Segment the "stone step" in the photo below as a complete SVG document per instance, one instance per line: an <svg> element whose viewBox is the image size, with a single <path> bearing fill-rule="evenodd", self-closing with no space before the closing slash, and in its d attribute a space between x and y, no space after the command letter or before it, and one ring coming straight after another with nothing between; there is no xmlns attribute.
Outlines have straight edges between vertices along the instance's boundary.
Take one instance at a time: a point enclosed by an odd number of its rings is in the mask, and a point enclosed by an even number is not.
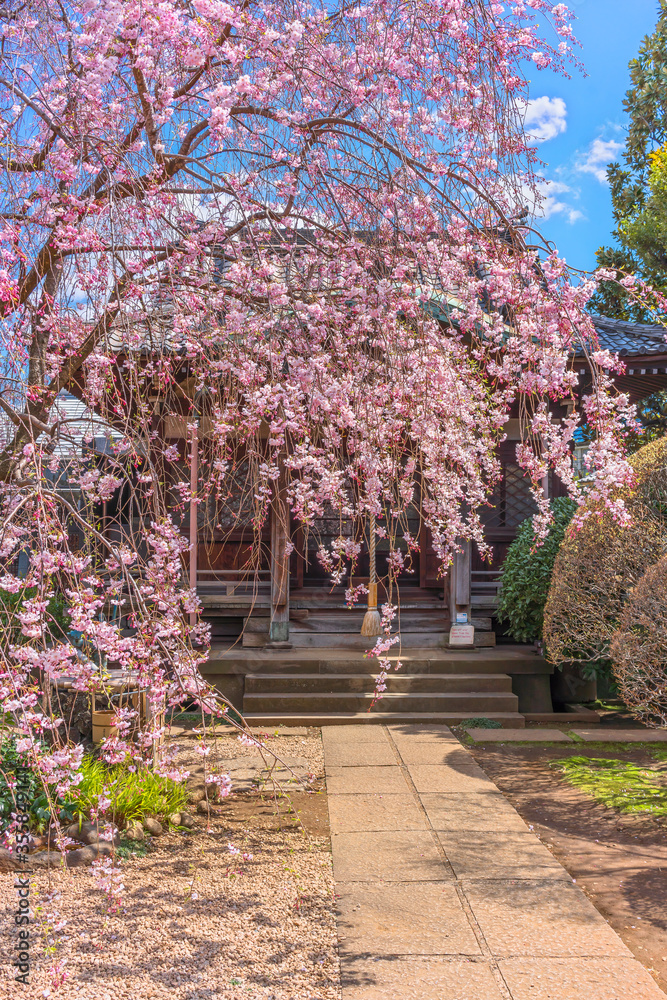
<svg viewBox="0 0 667 1000"><path fill-rule="evenodd" d="M518 712L518 698L510 692L483 692L386 693L373 707L373 711L383 714L394 712L425 713L469 713L486 716L490 712ZM283 693L246 693L243 700L243 714L268 713L272 714L299 713L359 712L370 709L373 702L373 694L369 692L327 692L287 694Z"/></svg>
<svg viewBox="0 0 667 1000"><path fill-rule="evenodd" d="M377 674L341 673L331 674L283 673L279 674L259 673L245 675L245 694L290 693L347 693L370 692L374 690ZM477 674L411 674L402 672L389 674L386 680L388 693L418 693L422 692L449 693L512 693L511 676L500 674L489 675Z"/></svg>
<svg viewBox="0 0 667 1000"><path fill-rule="evenodd" d="M296 726L315 727L356 724L363 725L412 724L416 723L455 726L475 717L477 713L461 712L403 712L395 711L379 714L374 709L370 712L328 712L248 713L244 714L245 721L253 727ZM485 717L499 722L503 728L523 728L525 724L524 716L516 712L484 712Z"/></svg>
<svg viewBox="0 0 667 1000"><path fill-rule="evenodd" d="M229 650L228 646L213 646L203 673L213 676L223 673L256 674L352 674L361 675L377 673L377 661L372 657L365 656L363 651L349 651L296 649L290 650ZM437 674L441 675L464 674L472 675L519 674L552 674L554 668L541 657L518 648L502 647L486 650L461 651L410 649L401 651L401 674ZM392 663L399 658L393 646L389 657Z"/></svg>

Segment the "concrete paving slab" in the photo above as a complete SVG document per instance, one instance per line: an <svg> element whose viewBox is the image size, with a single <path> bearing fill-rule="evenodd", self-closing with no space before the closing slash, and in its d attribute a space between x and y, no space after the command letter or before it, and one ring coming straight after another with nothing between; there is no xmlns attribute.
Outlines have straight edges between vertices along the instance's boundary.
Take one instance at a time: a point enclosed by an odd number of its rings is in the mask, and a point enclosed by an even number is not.
<svg viewBox="0 0 667 1000"><path fill-rule="evenodd" d="M409 787L400 769L396 764L392 766L348 767L334 767L326 769L326 782L328 795L371 793L375 792L384 793L406 793Z"/></svg>
<svg viewBox="0 0 667 1000"><path fill-rule="evenodd" d="M481 793L461 795L457 794L422 794L420 797L432 826L437 831L451 830L456 831L483 832L489 834L514 831L523 833L528 832L528 828L519 815L495 786Z"/></svg>
<svg viewBox="0 0 667 1000"><path fill-rule="evenodd" d="M342 966L342 1000L505 1000L506 994L501 992L491 969L485 962L455 961L439 958L404 958L400 957L359 960L352 962L344 962Z"/></svg>
<svg viewBox="0 0 667 1000"><path fill-rule="evenodd" d="M348 744L338 743L327 748L325 767L328 772L332 767L351 766L358 766L397 765L397 761L393 750L388 741L384 743L352 743Z"/></svg>
<svg viewBox="0 0 667 1000"><path fill-rule="evenodd" d="M437 836L456 875L462 879L475 879L556 878L571 879L567 872L532 832L494 832L491 839L488 833L473 833L464 828L459 830L439 832Z"/></svg>
<svg viewBox="0 0 667 1000"><path fill-rule="evenodd" d="M442 744L455 744L459 742L448 726L423 724L392 723L387 727L392 739L397 743L401 741L418 742L436 742Z"/></svg>
<svg viewBox="0 0 667 1000"><path fill-rule="evenodd" d="M407 882L451 880L452 876L442 858L431 832L414 831L410 832L352 833L332 833L332 849L334 876L337 882Z"/></svg>
<svg viewBox="0 0 667 1000"><path fill-rule="evenodd" d="M418 765L408 765L408 771L419 793L450 793L469 794L486 791L496 791L497 787L475 762L469 757L465 764L461 764L457 769L435 765L422 764Z"/></svg>
<svg viewBox="0 0 667 1000"><path fill-rule="evenodd" d="M656 984L648 972L636 960L612 959L578 959L504 960L499 965L514 1000L609 1000L665 1000L665 994Z"/></svg>
<svg viewBox="0 0 667 1000"><path fill-rule="evenodd" d="M334 874L340 899L338 916L343 1000L627 1000L660 1000L664 995L620 939L465 749L441 727L395 726L390 735L406 766L367 762L386 760L387 735L380 728L368 743L361 742L348 756L347 747L356 741L324 736ZM628 730L637 739L646 740L646 731ZM590 738L605 738L597 729ZM393 790L384 794L378 782Z"/></svg>
<svg viewBox="0 0 667 1000"><path fill-rule="evenodd" d="M571 737L560 730L554 729L483 729L473 728L466 731L475 743L488 742L572 742Z"/></svg>
<svg viewBox="0 0 667 1000"><path fill-rule="evenodd" d="M572 729L571 732L585 741L630 743L639 742L667 742L667 729L608 729L603 726L595 730Z"/></svg>
<svg viewBox="0 0 667 1000"><path fill-rule="evenodd" d="M440 883L380 884L356 883L338 886L338 925L340 952L350 957L365 955L460 955L481 956L481 950L470 924L464 913L454 885Z"/></svg>
<svg viewBox="0 0 667 1000"><path fill-rule="evenodd" d="M322 738L325 745L360 743L387 743L387 736L382 725L335 725L322 727Z"/></svg>
<svg viewBox="0 0 667 1000"><path fill-rule="evenodd" d="M412 794L376 794L340 794L329 796L328 801L330 828L340 833L421 830L428 830L427 820L417 805Z"/></svg>
<svg viewBox="0 0 667 1000"><path fill-rule="evenodd" d="M444 745L434 741L415 742L409 741L401 741L396 744L402 761L407 765L418 764L425 764L451 767L455 768L469 766L477 766L470 752L458 742Z"/></svg>
<svg viewBox="0 0 667 1000"><path fill-rule="evenodd" d="M526 880L473 881L462 883L465 896L495 958L524 956L531 957L631 957L630 951L577 886L567 880ZM489 843L489 857L494 849Z"/></svg>

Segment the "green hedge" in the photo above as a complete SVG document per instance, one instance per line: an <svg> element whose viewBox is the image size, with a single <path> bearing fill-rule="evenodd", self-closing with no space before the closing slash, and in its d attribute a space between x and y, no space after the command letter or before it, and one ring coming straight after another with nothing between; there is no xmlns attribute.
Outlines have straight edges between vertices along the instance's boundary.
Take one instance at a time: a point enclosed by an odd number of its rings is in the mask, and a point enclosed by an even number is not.
<svg viewBox="0 0 667 1000"><path fill-rule="evenodd" d="M565 531L577 507L573 500L564 497L552 500L550 504L554 519L544 543L536 548L532 517L520 524L516 538L510 547L502 569L501 586L499 591L498 616L499 622L508 622L510 635L519 642L531 642L542 638L544 609L548 594L555 559L564 536Z"/></svg>

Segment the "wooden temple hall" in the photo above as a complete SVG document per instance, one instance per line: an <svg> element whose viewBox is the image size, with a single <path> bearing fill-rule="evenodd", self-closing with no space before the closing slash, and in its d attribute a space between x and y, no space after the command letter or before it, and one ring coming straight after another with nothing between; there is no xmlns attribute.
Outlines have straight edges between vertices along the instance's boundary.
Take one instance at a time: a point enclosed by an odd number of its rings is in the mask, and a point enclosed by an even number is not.
<svg viewBox="0 0 667 1000"><path fill-rule="evenodd" d="M365 607L350 611L345 604L346 586L369 582L370 566L368 548L363 548L354 578L333 587L315 552L347 530L358 539L364 532L363 525L342 526L339 518L322 518L311 535L291 524L286 505L277 499L262 535L261 558L252 560L253 536L238 502L229 523L208 524L204 512L190 522L191 582L196 584L212 634L212 651L205 673L251 723L272 725L415 720L448 723L483 716L514 727L523 725L526 718L547 721L587 697L578 680L555 671L531 646L519 646L504 639L495 618L499 577L505 555L521 523L535 511L528 483L516 461L515 450L519 432L519 420L510 420L506 428L507 439L499 448L503 474L486 512L485 531L494 556L490 567L469 544L457 556L445 580L438 576L437 559L417 509L407 515L413 535L419 535L420 548L410 574L400 580L400 643L391 652L402 661L402 670L389 674L385 696L368 711L373 701L375 660L364 655L375 641L360 634ZM627 369L616 381L636 402L667 386L667 346L663 328L599 318L595 321L602 347L621 354ZM460 649L450 647L450 628L459 615L474 626L474 648ZM376 556L378 578L386 574L386 547L379 541ZM560 482L552 476L543 485L550 497L562 493ZM574 356L572 362L586 391L586 363ZM553 419L565 417L565 408L554 408ZM295 549L287 556L288 539Z"/></svg>

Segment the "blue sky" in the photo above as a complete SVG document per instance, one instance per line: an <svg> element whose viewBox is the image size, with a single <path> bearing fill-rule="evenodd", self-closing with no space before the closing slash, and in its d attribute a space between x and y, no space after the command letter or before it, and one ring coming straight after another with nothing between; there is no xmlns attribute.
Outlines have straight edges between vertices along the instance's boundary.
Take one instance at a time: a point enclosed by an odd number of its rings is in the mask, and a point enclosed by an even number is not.
<svg viewBox="0 0 667 1000"><path fill-rule="evenodd" d="M546 164L542 174L552 182L546 189L545 217L537 223L544 235L555 243L560 253L571 266L587 269L595 267L595 250L602 244L609 243L613 224L609 189L604 175L607 161L617 159L624 143L626 118L622 104L629 83L628 62L636 56L642 38L654 28L657 18L658 0L570 0L568 6L575 12L574 33L584 48L579 50L587 75L573 71L570 81L550 72L532 71L530 85L532 128L545 140L539 143L539 154Z"/></svg>

